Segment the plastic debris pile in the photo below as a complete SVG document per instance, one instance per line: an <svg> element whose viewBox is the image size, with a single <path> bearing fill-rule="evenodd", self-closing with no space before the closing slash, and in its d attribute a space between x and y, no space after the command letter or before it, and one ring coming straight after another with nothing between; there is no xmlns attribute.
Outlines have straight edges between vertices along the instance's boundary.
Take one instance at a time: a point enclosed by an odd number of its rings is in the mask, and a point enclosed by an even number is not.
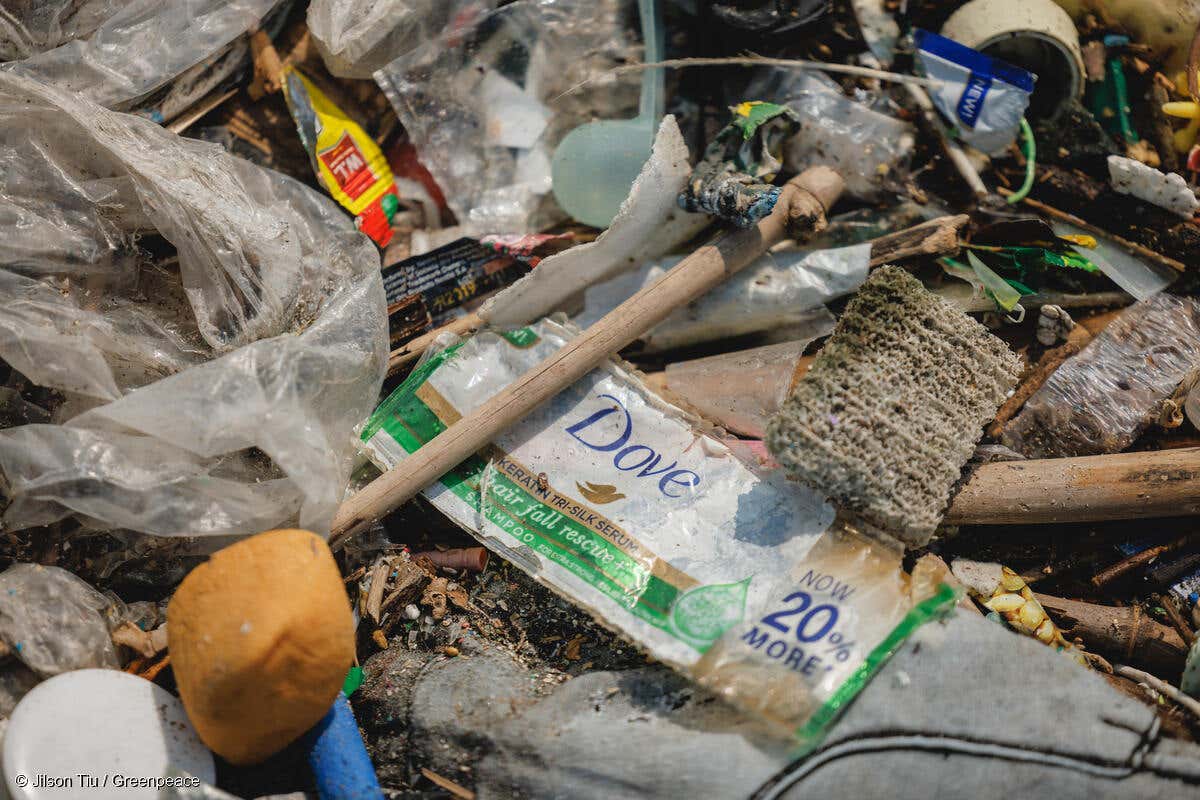
<svg viewBox="0 0 1200 800"><path fill-rule="evenodd" d="M1200 788L1200 637L1200 6L1193 2L998 0L697 2L545 0L138 0L15 0L0 5L0 797L368 798L932 796L949 786L1040 787L1053 796L1188 796Z"/></svg>

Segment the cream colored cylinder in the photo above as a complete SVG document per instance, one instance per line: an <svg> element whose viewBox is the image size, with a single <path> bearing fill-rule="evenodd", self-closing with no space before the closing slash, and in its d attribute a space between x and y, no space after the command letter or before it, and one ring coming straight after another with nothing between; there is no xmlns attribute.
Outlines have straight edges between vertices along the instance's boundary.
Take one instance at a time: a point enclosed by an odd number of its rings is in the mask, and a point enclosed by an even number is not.
<svg viewBox="0 0 1200 800"><path fill-rule="evenodd" d="M1082 96L1085 79L1084 65L1077 30L1069 14L1052 0L972 0L955 11L940 30L943 36L1035 73L1038 78L1029 113L1032 118L1052 117L1068 100Z"/></svg>

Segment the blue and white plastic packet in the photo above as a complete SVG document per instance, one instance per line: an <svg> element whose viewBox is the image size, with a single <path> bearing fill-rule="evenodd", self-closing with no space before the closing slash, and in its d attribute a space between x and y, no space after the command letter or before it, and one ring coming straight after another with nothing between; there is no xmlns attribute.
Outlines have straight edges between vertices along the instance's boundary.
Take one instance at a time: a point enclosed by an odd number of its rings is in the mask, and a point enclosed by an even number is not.
<svg viewBox="0 0 1200 800"><path fill-rule="evenodd" d="M940 82L929 89L931 98L941 113L955 124L960 139L986 153L995 154L1003 150L1015 140L1037 78L1034 74L939 35L918 29L914 33L915 57L918 70L925 76Z"/></svg>

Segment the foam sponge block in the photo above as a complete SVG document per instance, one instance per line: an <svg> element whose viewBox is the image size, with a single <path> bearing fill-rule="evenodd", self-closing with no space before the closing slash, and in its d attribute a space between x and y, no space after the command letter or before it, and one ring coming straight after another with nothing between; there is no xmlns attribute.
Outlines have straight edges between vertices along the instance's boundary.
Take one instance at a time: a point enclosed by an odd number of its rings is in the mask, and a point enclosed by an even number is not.
<svg viewBox="0 0 1200 800"><path fill-rule="evenodd" d="M276 530L260 534L220 550L186 577L168 604L168 644L180 697L196 730L209 748L234 764L253 764L268 758L305 733L328 712L354 659L354 622L340 573L325 540L304 530Z"/></svg>
<svg viewBox="0 0 1200 800"><path fill-rule="evenodd" d="M983 430L1019 378L1021 363L1007 345L949 303L924 289L921 283L902 269L886 266L873 273L847 307L834 332L777 416L767 426L766 443L773 456L799 479L828 495L835 503L914 546L929 542L947 506L951 491Z"/></svg>

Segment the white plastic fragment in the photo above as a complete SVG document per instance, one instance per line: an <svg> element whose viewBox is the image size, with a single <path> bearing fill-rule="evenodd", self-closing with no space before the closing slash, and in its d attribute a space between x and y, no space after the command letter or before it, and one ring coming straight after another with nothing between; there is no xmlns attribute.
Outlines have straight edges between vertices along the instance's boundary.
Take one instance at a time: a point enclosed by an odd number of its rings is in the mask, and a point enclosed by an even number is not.
<svg viewBox="0 0 1200 800"><path fill-rule="evenodd" d="M677 310L641 339L647 351L662 351L712 340L789 327L796 338L825 336L832 328L833 320L822 304L856 290L865 281L869 271L870 243L838 248L810 250L790 246L768 253L697 300ZM681 259L674 256L588 289L584 312L574 320L583 328L591 325L630 295L656 281Z"/></svg>
<svg viewBox="0 0 1200 800"><path fill-rule="evenodd" d="M685 213L676 206L676 198L690 174L688 150L673 116L667 115L660 125L651 154L612 224L596 241L575 247L545 259L536 269L489 300L479 311L480 317L497 327L511 327L523 325L562 308L568 300L592 285L639 266L668 252L697 234L710 221L707 215Z"/></svg>
<svg viewBox="0 0 1200 800"><path fill-rule="evenodd" d="M1195 194L1182 176L1176 173L1167 174L1133 159L1110 154L1108 161L1111 184L1117 193L1128 194L1190 219L1200 206Z"/></svg>
<svg viewBox="0 0 1200 800"><path fill-rule="evenodd" d="M959 558L953 560L950 566L953 576L976 595L989 599L999 587L1002 575L1002 569L1000 564L992 562L982 562Z"/></svg>
<svg viewBox="0 0 1200 800"><path fill-rule="evenodd" d="M83 669L56 676L35 687L23 699L10 718L3 749L3 773L13 800L96 796L157 800L160 786L184 781L163 777L172 766L205 783L216 783L215 760L192 726L180 701L167 691L145 679L115 670Z"/></svg>

